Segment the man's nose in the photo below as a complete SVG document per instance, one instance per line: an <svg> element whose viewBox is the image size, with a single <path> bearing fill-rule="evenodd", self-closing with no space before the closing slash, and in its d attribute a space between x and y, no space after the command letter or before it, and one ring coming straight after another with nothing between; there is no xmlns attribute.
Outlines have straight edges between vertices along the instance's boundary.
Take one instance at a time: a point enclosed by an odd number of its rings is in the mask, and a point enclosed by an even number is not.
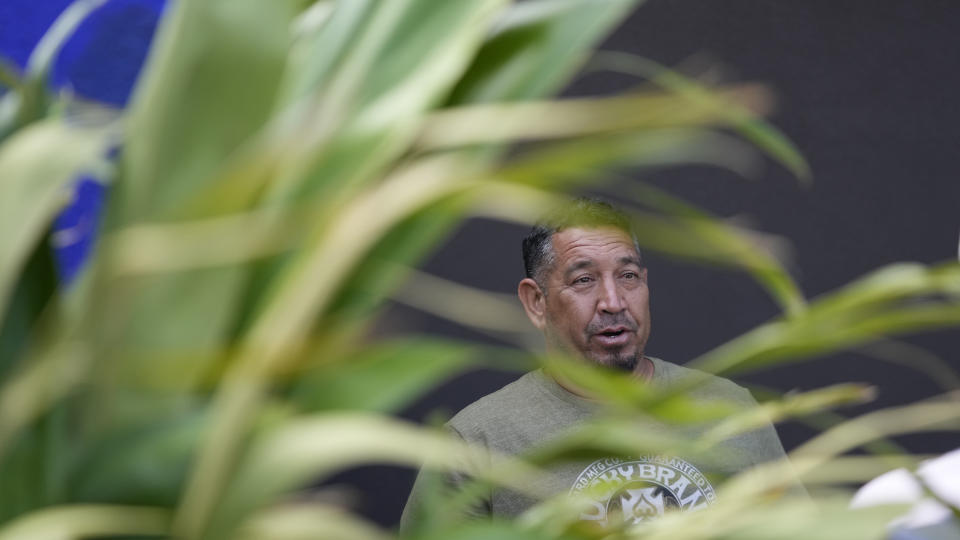
<svg viewBox="0 0 960 540"><path fill-rule="evenodd" d="M602 280L600 286L598 304L598 310L603 312L612 313L617 313L624 310L626 306L621 288L617 286L615 280Z"/></svg>

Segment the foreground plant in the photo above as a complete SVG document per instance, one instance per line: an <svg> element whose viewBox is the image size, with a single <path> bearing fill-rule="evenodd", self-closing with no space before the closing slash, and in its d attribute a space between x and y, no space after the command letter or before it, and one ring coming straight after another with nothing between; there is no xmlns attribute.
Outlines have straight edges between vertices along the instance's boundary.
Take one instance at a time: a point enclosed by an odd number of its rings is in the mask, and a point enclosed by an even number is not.
<svg viewBox="0 0 960 540"><path fill-rule="evenodd" d="M419 337L370 345L363 336L386 299L397 294L430 310L430 300L401 289L406 280L432 279L410 271L464 217L481 215L525 222L610 165L696 161L740 169L744 147L716 127L734 129L802 176L804 163L781 137L753 117L764 93L752 87L713 92L649 63L607 56L608 67L638 69L666 90L578 100L542 101L563 87L601 37L639 3L625 0L543 0L512 4L503 0L179 1L169 7L129 110L91 120L61 98L36 109L43 86L5 70L6 101L21 112L3 119L0 155L0 376L0 538L72 537L122 534L203 538L389 537L344 509L289 495L336 470L370 461L454 469L471 449L430 429L404 424L388 415L443 377L495 357L473 345ZM890 333L958 323L957 266L891 268L809 306L774 256L754 250L741 233L648 188L644 199L657 211L638 215L646 246L746 269L784 305L785 317L705 356L703 366L724 369L818 354ZM439 524L418 532L423 537L485 536L567 537L701 537L748 534L777 523L785 537L804 537L813 515L822 528L864 536L877 530L874 512L843 512L844 498L825 498L815 507L769 496L783 477L776 470L754 472L730 483L731 501L689 519L675 516L641 530L581 531L563 509L576 501L551 500L514 523ZM111 188L98 248L80 279L68 289L57 287L43 237L72 180L93 171ZM886 461L834 457L865 439L856 420L805 445L795 462L815 485L824 470L844 470L848 482L870 476ZM587 370L583 376L606 391L618 409L695 421L707 413L675 395L648 395L623 381ZM953 400L910 407L882 422L864 420L878 438L917 426L957 428ZM765 409L780 419L864 398L863 388L844 387L774 401ZM539 464L504 458L474 473L479 480L521 489ZM42 50L54 52L75 19L103 2L76 2ZM614 453L627 451L614 418L590 443ZM461 322L496 321L503 304L484 295L491 313ZM717 431L747 429L755 419L744 415L717 426ZM540 141L507 160L505 147L515 141ZM112 172L106 157L119 143L122 153ZM572 448L543 449L557 458ZM451 302L465 291L451 284Z"/></svg>

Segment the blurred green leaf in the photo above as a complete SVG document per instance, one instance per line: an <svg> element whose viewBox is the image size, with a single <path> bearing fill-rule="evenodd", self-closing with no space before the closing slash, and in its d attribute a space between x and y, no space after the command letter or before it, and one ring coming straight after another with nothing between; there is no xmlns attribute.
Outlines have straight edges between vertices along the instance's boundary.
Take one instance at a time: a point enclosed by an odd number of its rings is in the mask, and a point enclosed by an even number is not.
<svg viewBox="0 0 960 540"><path fill-rule="evenodd" d="M607 170L617 166L663 166L691 162L723 167L740 173L749 167L749 149L731 138L702 130L669 128L620 135L600 136L544 145L528 152L503 165L495 175L508 181L550 190L557 198L557 205L562 200L557 191L579 187L607 174ZM534 218L530 216L523 221L530 222Z"/></svg>
<svg viewBox="0 0 960 540"><path fill-rule="evenodd" d="M454 196L442 199L415 212L392 227L368 252L363 261L356 265L355 270L331 302L323 321L317 323L358 320L371 315L375 307L379 305L398 289L405 286L405 280L409 278L410 270L428 254L430 249L444 241L454 230L456 224L464 215L468 200Z"/></svg>
<svg viewBox="0 0 960 540"><path fill-rule="evenodd" d="M8 91L15 91L19 89L21 85L21 77L20 70L13 63L2 57L0 57L0 85Z"/></svg>
<svg viewBox="0 0 960 540"><path fill-rule="evenodd" d="M69 480L70 500L81 502L102 502L160 506L168 508L175 504L186 476L190 458L206 426L202 414L196 410L172 414L169 418L153 417L150 422L117 427L88 441L71 463Z"/></svg>
<svg viewBox="0 0 960 540"><path fill-rule="evenodd" d="M700 443L707 447L717 444L736 435L796 416L804 415L843 405L862 403L873 399L875 391L872 387L860 384L840 384L798 394L788 395L777 401L768 401L755 408L730 417L712 428L700 438Z"/></svg>
<svg viewBox="0 0 960 540"><path fill-rule="evenodd" d="M793 461L798 469L802 469L801 479L805 487L813 494L824 492L835 491L838 484L849 483L862 484L894 469L903 467L914 470L922 461L932 457L921 454L910 454L905 451L898 451L893 453L873 456L862 456L850 455L838 456L826 461L817 459L815 464L812 459L800 457Z"/></svg>
<svg viewBox="0 0 960 540"><path fill-rule="evenodd" d="M16 440L20 432L32 422L43 415L56 403L76 387L84 378L90 362L90 351L81 342L51 340L44 341L31 358L9 377L5 380L0 388L0 457L4 454Z"/></svg>
<svg viewBox="0 0 960 540"><path fill-rule="evenodd" d="M570 540L581 537L564 534L557 534L529 528L516 523L505 520L493 520L491 521L477 521L462 523L450 528L446 528L429 535L413 537L422 540L441 540L453 538L460 540L500 540L504 539L519 540Z"/></svg>
<svg viewBox="0 0 960 540"><path fill-rule="evenodd" d="M813 465L830 459L870 441L897 434L934 430L945 430L956 431L960 429L960 394L952 393L940 398L898 407L884 409L866 414L838 425L818 435L796 448L790 454L792 460L811 460Z"/></svg>
<svg viewBox="0 0 960 540"><path fill-rule="evenodd" d="M710 372L729 372L771 365L776 362L795 361L832 351L867 343L882 337L914 331L960 325L960 301L953 295L960 281L960 267L955 262L928 269L920 265L902 264L885 267L809 304L809 308L799 315L765 324L695 359L691 365Z"/></svg>
<svg viewBox="0 0 960 540"><path fill-rule="evenodd" d="M588 463L594 460L614 456L657 455L691 455L695 451L694 443L682 429L637 413L634 418L614 417L600 417L576 426L537 448L524 457L531 463L543 466L574 461ZM657 428L651 429L652 424Z"/></svg>
<svg viewBox="0 0 960 540"><path fill-rule="evenodd" d="M800 504L780 505L769 510L759 523L747 523L735 528L728 533L727 538L745 539L790 538L798 539L815 538L827 540L846 540L882 538L888 531L888 524L905 509L899 505L893 505L856 509L847 508L844 501L838 501L829 507L805 512L798 510Z"/></svg>
<svg viewBox="0 0 960 540"><path fill-rule="evenodd" d="M123 153L125 180L114 196L121 198L116 218L150 221L181 214L181 208L224 164L225 159L264 125L272 108L286 56L290 26L295 15L294 0L282 0L266 3L253 0L212 1L181 0L175 3L162 21L142 77L134 91L129 111L129 135Z"/></svg>
<svg viewBox="0 0 960 540"><path fill-rule="evenodd" d="M595 68L612 70L644 77L665 88L676 92L702 107L715 110L719 114L724 115L733 126L746 138L763 150L773 159L788 169L804 184L809 185L811 178L810 168L803 156L789 140L781 132L746 109L724 99L696 82L645 58L621 52L605 52L597 54L592 63Z"/></svg>
<svg viewBox="0 0 960 540"><path fill-rule="evenodd" d="M512 5L478 53L476 60L455 88L448 104L481 103L500 101L518 101L543 97L559 90L581 65L589 50L633 8L641 2L637 0L568 0L554 1L533 0Z"/></svg>
<svg viewBox="0 0 960 540"><path fill-rule="evenodd" d="M12 90L0 95L0 142L4 139L18 128L17 121L17 116L19 112L20 100L19 94Z"/></svg>
<svg viewBox="0 0 960 540"><path fill-rule="evenodd" d="M83 330L96 336L97 351L96 356L97 368L115 384L136 383L122 380L125 374L135 375L149 372L149 366L142 368L130 365L135 362L149 362L153 357L182 355L194 363L178 362L169 364L172 370L175 366L179 390L194 391L204 386L217 356L196 354L196 351L219 351L227 349L239 299L240 287L245 284L245 269L237 266L204 268L173 274L156 274L117 279L110 272L111 261L105 257L100 275L102 280L92 292L91 309L96 317L84 322L91 327ZM124 407L112 407L109 387L93 398L105 401L100 413L106 419L112 414L125 415Z"/></svg>
<svg viewBox="0 0 960 540"><path fill-rule="evenodd" d="M680 255L715 263L729 264L746 269L765 288L784 310L788 317L800 313L805 309L806 301L799 288L775 256L761 249L744 234L691 205L647 183L638 183L631 189L637 200L650 207L658 209L675 220L681 227L679 234L667 234L656 223L642 222L637 225L637 229L644 232L640 235L645 244L653 240L658 248L674 255Z"/></svg>
<svg viewBox="0 0 960 540"><path fill-rule="evenodd" d="M41 538L75 538L126 535L163 535L169 532L169 512L163 509L131 506L91 505L66 505L41 510L21 517L0 528L0 540L33 540Z"/></svg>
<svg viewBox="0 0 960 540"><path fill-rule="evenodd" d="M49 76L59 52L82 22L94 11L104 4L107 0L74 0L57 17L35 46L28 59L25 70L17 85L11 86L14 90L3 97L0 108L9 109L0 113L0 117L10 115L6 118L0 118L0 141L10 132L38 120L43 117L50 104L47 85Z"/></svg>
<svg viewBox="0 0 960 540"><path fill-rule="evenodd" d="M47 482L48 456L45 450L46 424L41 420L21 430L15 440L8 441L0 462L0 472L4 480L0 485L0 524L20 515L27 513L50 503Z"/></svg>
<svg viewBox="0 0 960 540"><path fill-rule="evenodd" d="M424 273L412 271L403 286L393 295L393 299L407 305L481 331L485 331L495 336L511 338L520 345L532 346L541 339L526 317L515 295L485 291L457 283Z"/></svg>
<svg viewBox="0 0 960 540"><path fill-rule="evenodd" d="M381 343L366 349L348 353L350 357L349 361L332 363L328 361L302 375L296 383L292 396L293 402L306 410L345 409L387 412L396 411L419 395L423 388L431 387L476 362L478 355L497 353L449 341L424 339L416 340L411 339Z"/></svg>
<svg viewBox="0 0 960 540"><path fill-rule="evenodd" d="M722 125L728 121L728 116L719 112L716 107L703 106L681 96L647 91L636 91L631 93L610 97L570 98L562 100L476 104L444 109L430 116L424 126L417 143L421 150L432 150L479 144L496 144L608 133L625 130L656 129L675 127ZM717 94L731 102L755 100L757 95L762 95L762 89L755 85L719 90Z"/></svg>
<svg viewBox="0 0 960 540"><path fill-rule="evenodd" d="M27 78L45 84L57 56L64 45L84 20L94 11L105 4L107 0L73 0L57 17L35 46L28 60L24 75Z"/></svg>
<svg viewBox="0 0 960 540"><path fill-rule="evenodd" d="M58 287L52 249L44 242L39 242L33 249L16 282L12 284L10 298L0 312L0 379L7 379L25 355L31 341L39 338L36 329L40 327L44 312L50 303Z"/></svg>
<svg viewBox="0 0 960 540"><path fill-rule="evenodd" d="M331 78L331 72L339 66L355 42L362 39L362 26L367 23L376 5L375 0L357 0L349 2L329 2L327 7L330 11L322 22L307 29L298 36L298 40L291 55L291 61L285 73L281 103L286 104L293 103L305 98L315 89ZM317 1L314 6L321 4Z"/></svg>
<svg viewBox="0 0 960 540"><path fill-rule="evenodd" d="M395 537L378 527L340 508L328 505L301 503L290 503L255 514L246 521L233 537L239 540L256 540L267 538L274 540L309 540L320 538L327 540L387 540Z"/></svg>
<svg viewBox="0 0 960 540"><path fill-rule="evenodd" d="M306 212L289 210L283 213L272 210L259 210L198 220L153 224L138 224L120 229L104 238L106 255L111 264L110 271L116 276L131 276L180 272L199 268L226 267L290 250L303 240L305 233L302 228L303 222L311 216Z"/></svg>
<svg viewBox="0 0 960 540"><path fill-rule="evenodd" d="M831 411L821 411L795 418L796 422L807 426L816 432L822 432L849 420L848 416ZM909 455L908 451L901 445L888 438L881 438L862 445L863 450L875 455L888 456ZM757 400L762 402L781 399L784 395L782 391L762 387L752 384L748 387Z"/></svg>
<svg viewBox="0 0 960 540"><path fill-rule="evenodd" d="M946 360L926 349L907 342L888 339L883 339L860 347L855 351L865 356L908 368L924 374L944 391L960 390L960 376L950 365Z"/></svg>
<svg viewBox="0 0 960 540"><path fill-rule="evenodd" d="M955 302L960 298L960 264L951 262L929 267L916 263L896 263L875 270L840 289L834 294L826 295L818 301L820 312L831 315L841 315L859 310L865 311L882 307L886 304L913 298L921 299L926 295L941 294Z"/></svg>
<svg viewBox="0 0 960 540"><path fill-rule="evenodd" d="M12 232L0 236L0 310L0 318L4 316L11 290L20 272L48 229L56 213L69 201L71 184L84 169L93 169L110 145L114 126L97 127L72 125L63 119L49 119L21 130L6 140L0 148L0 170L4 171L0 185L0 230Z"/></svg>
<svg viewBox="0 0 960 540"><path fill-rule="evenodd" d="M742 410L744 405L725 400L704 399L695 401L686 394L686 390L710 383L709 375L691 373L674 381L667 387L658 388L647 384L639 384L634 374L626 373L601 366L586 363L574 358L550 355L542 358L544 369L556 379L579 389L609 407L611 411L629 416L635 415L667 425L681 426L719 420Z"/></svg>
<svg viewBox="0 0 960 540"><path fill-rule="evenodd" d="M821 498L816 504L807 501L791 499L767 500L752 498L745 499L735 505L725 507L717 504L691 516L675 514L661 520L657 520L637 531L644 533L642 537L648 539L664 540L680 536L690 539L768 539L801 540L811 538L864 540L882 538L887 529L887 523L903 511L903 506L884 506L853 510L849 509L846 497Z"/></svg>

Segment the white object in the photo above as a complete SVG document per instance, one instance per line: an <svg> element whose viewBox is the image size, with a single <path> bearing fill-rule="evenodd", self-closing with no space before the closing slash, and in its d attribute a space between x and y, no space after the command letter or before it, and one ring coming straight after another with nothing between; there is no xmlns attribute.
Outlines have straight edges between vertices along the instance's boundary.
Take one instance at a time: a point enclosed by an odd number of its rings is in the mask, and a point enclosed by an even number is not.
<svg viewBox="0 0 960 540"><path fill-rule="evenodd" d="M935 499L926 495L924 488L917 479L918 476L930 491L942 500L955 507L960 507L960 448L921 464L915 476L905 469L897 469L884 474L865 484L855 495L850 506L856 508L876 505L914 503L910 511L892 522L891 527L919 528L947 521L951 518L951 511Z"/></svg>

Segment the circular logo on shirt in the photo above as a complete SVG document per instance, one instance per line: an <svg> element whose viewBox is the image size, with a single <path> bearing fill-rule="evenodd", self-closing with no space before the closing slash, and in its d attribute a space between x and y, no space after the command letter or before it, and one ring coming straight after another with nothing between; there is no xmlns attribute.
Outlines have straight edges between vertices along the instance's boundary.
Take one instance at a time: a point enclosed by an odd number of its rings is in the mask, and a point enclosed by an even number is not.
<svg viewBox="0 0 960 540"><path fill-rule="evenodd" d="M580 519L599 522L604 525L624 523L639 523L661 515L668 510L692 511L705 507L715 499L715 491L704 475L691 464L681 459L663 456L642 456L635 459L606 458L593 462L579 474L570 490L570 494L584 494L591 500L591 507L580 515Z"/></svg>

